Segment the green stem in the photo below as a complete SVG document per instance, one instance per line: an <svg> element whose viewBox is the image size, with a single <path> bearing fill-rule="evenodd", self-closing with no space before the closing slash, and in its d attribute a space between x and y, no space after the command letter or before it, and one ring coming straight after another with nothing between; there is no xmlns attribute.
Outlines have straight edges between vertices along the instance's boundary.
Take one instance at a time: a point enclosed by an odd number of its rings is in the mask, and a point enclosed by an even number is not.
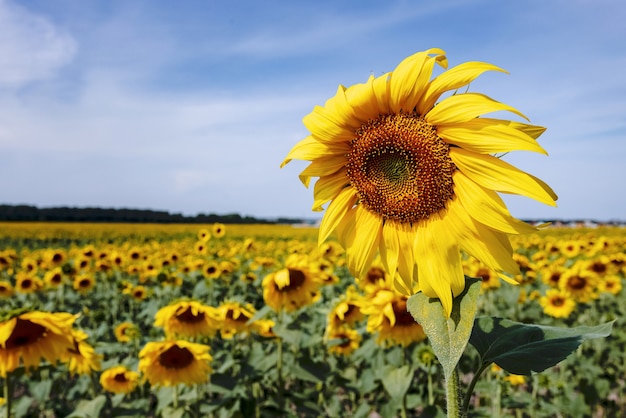
<svg viewBox="0 0 626 418"><path fill-rule="evenodd" d="M475 374L472 379L470 383L467 391L464 397L462 407L462 411L465 415L468 411L469 405L474 388L479 378L491 363L483 364Z"/></svg>
<svg viewBox="0 0 626 418"><path fill-rule="evenodd" d="M429 365L428 367L427 376L427 380L428 400L428 405L434 405L433 379L431 371L433 370L433 367Z"/></svg>
<svg viewBox="0 0 626 418"><path fill-rule="evenodd" d="M10 418L11 416L11 409L12 393L10 383L10 373L7 373L7 374L4 380L4 396L6 404L5 403L6 409L6 418Z"/></svg>
<svg viewBox="0 0 626 418"><path fill-rule="evenodd" d="M459 382L458 372L455 367L450 376L445 378L446 397L447 411L447 418L463 418L463 413L461 409Z"/></svg>
<svg viewBox="0 0 626 418"><path fill-rule="evenodd" d="M178 408L178 394L179 396L178 389L178 385L174 385L173 403L173 405L175 409Z"/></svg>
<svg viewBox="0 0 626 418"><path fill-rule="evenodd" d="M277 362L276 366L277 370L277 386L279 405L283 408L283 388L284 384L283 383L282 369L283 359L283 343L282 338L278 337L277 340ZM282 325L284 312L281 308L278 314L277 323Z"/></svg>

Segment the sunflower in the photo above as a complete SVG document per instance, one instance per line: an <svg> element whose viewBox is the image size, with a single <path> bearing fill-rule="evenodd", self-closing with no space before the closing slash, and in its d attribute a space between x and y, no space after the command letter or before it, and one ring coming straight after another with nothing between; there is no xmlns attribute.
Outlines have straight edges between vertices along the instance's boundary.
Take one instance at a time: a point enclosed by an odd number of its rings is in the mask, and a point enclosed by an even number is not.
<svg viewBox="0 0 626 418"><path fill-rule="evenodd" d="M225 339L232 339L235 334L245 334L252 329L251 325L248 325L248 321L254 316L255 310L251 304L242 305L237 302L224 302L217 308L219 317L222 322L220 329L221 336Z"/></svg>
<svg viewBox="0 0 626 418"><path fill-rule="evenodd" d="M42 358L53 364L66 358L68 350L74 349L74 340L72 336L72 326L77 316L67 313L53 313L37 311L22 313L0 323L0 377L5 377L19 366L21 361L27 370L39 367Z"/></svg>
<svg viewBox="0 0 626 418"><path fill-rule="evenodd" d="M376 294L371 296L370 300L363 303L361 310L367 317L367 331L371 333L377 333L377 343L384 345L389 344L398 344L406 347L414 342L421 342L427 338L420 324L418 324L407 310L407 296L394 291L381 289Z"/></svg>
<svg viewBox="0 0 626 418"><path fill-rule="evenodd" d="M363 314L360 307L364 299L356 290L352 285L347 288L345 293L335 305L328 314L327 319L327 330L331 330L346 326L352 326L357 322L364 318Z"/></svg>
<svg viewBox="0 0 626 418"><path fill-rule="evenodd" d="M211 236L211 234L209 230L205 228L201 228L198 232L197 234L197 238L199 242L206 242L210 240Z"/></svg>
<svg viewBox="0 0 626 418"><path fill-rule="evenodd" d="M559 288L569 293L576 302L583 303L587 303L598 298L599 297L598 288L600 281L597 275L588 270L580 268L581 264L577 263L565 272L564 272L559 280Z"/></svg>
<svg viewBox="0 0 626 418"><path fill-rule="evenodd" d="M494 65L477 62L463 63L430 80L435 63L447 69L447 59L443 50L432 49L412 55L402 61L394 71L347 88L340 86L335 96L306 116L303 123L312 133L289 152L282 166L295 158L312 162L299 176L307 187L312 177L320 177L315 185L313 210L319 211L330 201L320 225L318 241L322 244L334 231L346 250L348 266L357 278L364 275L376 254L380 251L386 271L394 273L398 270L405 293L410 294L415 281L426 296L440 299L448 316L452 306L452 297L460 294L465 288L460 249L473 256L498 273L516 275L519 270L513 261L509 235L536 231L533 227L511 216L497 192L524 195L554 207L557 197L547 184L507 163L491 154L522 150L546 153L536 140L545 128L507 120L479 117L490 112L507 111L526 117L514 108L477 93L460 92L441 99L443 93L466 86L486 70L504 71Z"/></svg>
<svg viewBox="0 0 626 418"><path fill-rule="evenodd" d="M118 342L129 342L139 337L139 330L136 325L130 322L124 322L115 327L114 334Z"/></svg>
<svg viewBox="0 0 626 418"><path fill-rule="evenodd" d="M132 392L137 387L139 380L139 375L137 372L129 370L124 366L119 365L110 368L103 371L100 377L100 383L104 390L117 394L122 393L126 394Z"/></svg>
<svg viewBox="0 0 626 418"><path fill-rule="evenodd" d="M74 278L73 283L73 289L79 293L84 295L88 293L95 287L96 283L95 278L91 275L79 275Z"/></svg>
<svg viewBox="0 0 626 418"><path fill-rule="evenodd" d="M610 293L614 295L618 295L622 289L622 281L620 277L616 275L608 275L603 278L600 284L600 292Z"/></svg>
<svg viewBox="0 0 626 418"><path fill-rule="evenodd" d="M181 383L188 385L203 383L207 382L212 371L210 364L212 358L209 353L210 347L206 345L188 342L183 340L147 343L139 354L139 370L147 381L153 386L174 386Z"/></svg>
<svg viewBox="0 0 626 418"><path fill-rule="evenodd" d="M345 327L340 327L333 330L327 334L325 336L328 346L328 351L333 354L347 356L359 348L362 337L356 330Z"/></svg>
<svg viewBox="0 0 626 418"><path fill-rule="evenodd" d="M89 374L93 371L97 371L100 370L100 362L102 358L102 355L96 354L94 348L86 342L88 336L84 331L78 330L72 330L73 347L65 352L65 357L61 360L68 363L69 370L72 375L76 374L80 375Z"/></svg>
<svg viewBox="0 0 626 418"><path fill-rule="evenodd" d="M557 318L568 318L576 307L576 303L572 298L568 292L560 289L548 289L545 296L540 298L539 302L543 309L545 314Z"/></svg>
<svg viewBox="0 0 626 418"><path fill-rule="evenodd" d="M218 262L213 260L208 260L202 267L202 272L205 278L210 279L214 279L218 278L221 274L220 266Z"/></svg>
<svg viewBox="0 0 626 418"><path fill-rule="evenodd" d="M14 292L14 289L11 283L7 281L0 281L0 297L7 298L13 296Z"/></svg>
<svg viewBox="0 0 626 418"><path fill-rule="evenodd" d="M57 267L47 272L45 272L43 280L49 288L57 288L62 285L63 285L64 281L64 277L63 272L61 267Z"/></svg>
<svg viewBox="0 0 626 418"><path fill-rule="evenodd" d="M213 237L217 238L221 238L225 235L226 231L225 225L221 223L214 223L211 230Z"/></svg>
<svg viewBox="0 0 626 418"><path fill-rule="evenodd" d="M163 327L167 338L187 338L212 337L220 327L221 322L216 308L204 305L196 301L181 301L159 309L155 315L154 327Z"/></svg>
<svg viewBox="0 0 626 418"><path fill-rule="evenodd" d="M320 295L319 289L320 283L320 271L309 260L307 256L293 254L286 259L285 264L285 268L267 275L262 282L263 292L263 296L265 303L277 312L284 309L287 312L296 310L313 303L319 299Z"/></svg>

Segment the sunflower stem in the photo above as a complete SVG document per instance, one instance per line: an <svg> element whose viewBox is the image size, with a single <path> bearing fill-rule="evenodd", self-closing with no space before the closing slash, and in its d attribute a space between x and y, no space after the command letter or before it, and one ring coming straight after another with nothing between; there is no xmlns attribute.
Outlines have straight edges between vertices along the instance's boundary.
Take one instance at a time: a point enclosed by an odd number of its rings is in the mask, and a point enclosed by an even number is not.
<svg viewBox="0 0 626 418"><path fill-rule="evenodd" d="M478 370L473 377L471 381L465 394L462 406L462 413L466 414L468 411L471 398L474 388L477 383L479 378L486 369L490 364L483 364Z"/></svg>
<svg viewBox="0 0 626 418"><path fill-rule="evenodd" d="M6 418L11 418L11 410L12 398L11 396L12 394L10 382L10 373L7 373L5 378L4 381L4 387L3 394L6 404L5 403L6 411Z"/></svg>
<svg viewBox="0 0 626 418"><path fill-rule="evenodd" d="M450 375L445 378L446 397L447 411L447 418L463 418L463 412L461 408L458 371L456 367L455 367Z"/></svg>
<svg viewBox="0 0 626 418"><path fill-rule="evenodd" d="M282 409L284 400L283 397L283 379L282 374L283 352L283 345L282 338L278 337L277 340L277 362L276 366L277 370L277 384L278 398L279 404ZM278 314L278 323L282 325L284 312L281 308Z"/></svg>
<svg viewBox="0 0 626 418"><path fill-rule="evenodd" d="M173 390L174 388L173 399L173 405L176 410L178 407L179 394L178 391L178 384L175 384Z"/></svg>

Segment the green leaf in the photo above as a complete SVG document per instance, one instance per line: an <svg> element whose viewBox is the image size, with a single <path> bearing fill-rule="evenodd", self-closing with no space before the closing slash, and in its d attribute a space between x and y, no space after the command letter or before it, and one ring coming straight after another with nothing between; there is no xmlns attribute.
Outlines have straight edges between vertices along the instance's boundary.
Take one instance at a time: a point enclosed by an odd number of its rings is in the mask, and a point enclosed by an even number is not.
<svg viewBox="0 0 626 418"><path fill-rule="evenodd" d="M413 372L408 364L399 368L393 367L389 367L381 380L385 389L389 394L393 400L402 400L407 392L413 379Z"/></svg>
<svg viewBox="0 0 626 418"><path fill-rule="evenodd" d="M439 361L442 365L446 379L450 377L465 349L474 325L481 280L473 278L466 277L466 288L458 297L454 298L452 310L450 318L446 318L442 303L437 299L429 298L420 292L410 297L407 303L407 308L418 323L420 323Z"/></svg>
<svg viewBox="0 0 626 418"><path fill-rule="evenodd" d="M614 321L596 326L590 327L561 328L520 323L500 318L482 317L477 319L469 341L478 351L483 366L494 363L510 373L522 375L529 375L533 372L540 372L559 363L575 350L586 339L605 337L610 335Z"/></svg>
<svg viewBox="0 0 626 418"><path fill-rule="evenodd" d="M70 415L66 418L96 418L100 416L100 411L104 406L106 402L106 395L100 395L95 398L89 401L84 400L79 402L77 407L75 411Z"/></svg>

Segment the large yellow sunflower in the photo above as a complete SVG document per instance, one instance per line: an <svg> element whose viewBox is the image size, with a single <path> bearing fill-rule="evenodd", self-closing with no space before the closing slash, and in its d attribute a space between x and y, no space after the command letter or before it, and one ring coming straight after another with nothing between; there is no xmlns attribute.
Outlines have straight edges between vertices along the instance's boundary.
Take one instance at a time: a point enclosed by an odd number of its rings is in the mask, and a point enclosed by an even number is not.
<svg viewBox="0 0 626 418"><path fill-rule="evenodd" d="M504 71L494 65L478 62L465 62L431 79L435 63L447 69L447 59L443 50L431 49L406 58L391 72L347 88L340 86L336 94L323 107L317 106L302 120L311 133L289 152L282 166L294 159L312 161L299 177L307 187L312 177L320 177L315 185L313 210L320 211L330 201L320 225L319 242L323 242L334 232L346 250L348 266L357 277L362 277L379 251L386 271L399 273L405 292L410 294L415 281L426 296L440 299L449 316L453 297L460 294L465 287L460 250L464 250L498 273L518 274L518 268L513 261L509 235L529 232L536 229L511 216L497 192L523 195L554 206L557 197L547 184L498 158L493 154L521 150L546 153L536 140L545 128L523 123L479 116L499 111L508 111L524 117L518 110L481 94L461 91L444 98L442 94L466 86L485 71Z"/></svg>
<svg viewBox="0 0 626 418"><path fill-rule="evenodd" d="M67 362L69 371L72 375L76 374L81 375L90 374L91 372L100 370L100 362L103 356L99 354L97 354L92 346L86 342L88 336L84 331L78 330L71 330L74 346L66 351L65 356L62 360Z"/></svg>
<svg viewBox="0 0 626 418"><path fill-rule="evenodd" d="M263 297L266 304L276 311L284 310L288 312L296 310L313 303L318 300L320 296L319 289L321 281L321 272L316 268L315 263L311 262L307 256L296 254L291 254L285 262L285 268L269 274L262 280L263 292Z"/></svg>
<svg viewBox="0 0 626 418"><path fill-rule="evenodd" d="M66 359L68 350L74 350L75 344L72 334L72 326L77 316L67 313L54 313L35 311L20 314L0 323L0 377L5 377L22 363L26 369L36 369L43 358L52 364Z"/></svg>
<svg viewBox="0 0 626 418"><path fill-rule="evenodd" d="M206 345L188 342L183 340L176 341L148 342L139 354L139 370L152 386L173 386L181 383L190 385L207 382L212 371L210 364L212 358L209 353L210 347Z"/></svg>

